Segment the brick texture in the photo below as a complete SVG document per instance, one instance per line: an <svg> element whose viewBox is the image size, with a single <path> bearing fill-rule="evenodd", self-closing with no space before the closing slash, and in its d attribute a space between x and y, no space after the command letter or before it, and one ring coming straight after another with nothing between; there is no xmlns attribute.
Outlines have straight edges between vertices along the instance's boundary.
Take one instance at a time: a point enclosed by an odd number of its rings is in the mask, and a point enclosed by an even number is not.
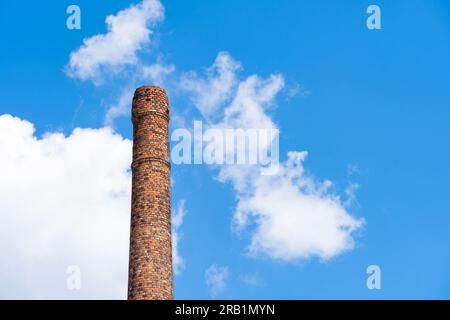
<svg viewBox="0 0 450 320"><path fill-rule="evenodd" d="M166 300L173 299L172 243L171 236L170 181L169 142L168 137L169 109L169 104L167 96L164 90L158 87L150 86L145 86L137 89L133 99L132 112L133 134L132 191L130 248L129 265L128 299L139 300Z"/></svg>

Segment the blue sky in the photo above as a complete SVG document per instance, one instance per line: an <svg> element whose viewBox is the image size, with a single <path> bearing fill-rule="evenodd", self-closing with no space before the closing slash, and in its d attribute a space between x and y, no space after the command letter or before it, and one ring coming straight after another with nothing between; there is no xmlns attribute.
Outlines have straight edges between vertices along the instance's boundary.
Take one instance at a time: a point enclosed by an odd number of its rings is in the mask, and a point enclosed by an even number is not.
<svg viewBox="0 0 450 320"><path fill-rule="evenodd" d="M151 41L135 51L138 62L116 70L101 70L102 83L68 75L67 68L71 54L83 45L83 39L106 33L105 18L139 2L77 0L82 16L82 30L68 30L66 9L72 2L3 1L0 5L0 32L3 43L0 53L0 115L8 114L34 124L37 138L48 132L59 132L68 137L76 127L98 129L105 127L105 115L129 86L152 84L150 78L135 76L143 65L157 64L176 68L162 83L168 90L172 106L172 130L202 118L191 92L180 87L181 78L192 72L206 80L205 69L211 66L220 52L225 52L242 66L237 75L239 82L254 74L265 80L272 75L283 75L284 85L265 112L280 130L280 159L285 163L288 151L309 151L303 169L317 182L328 180L333 182L330 193L345 199L348 186L358 184L354 201L344 209L352 218L366 222L351 235L355 245L325 260L316 254L304 258L278 259L266 253L249 255L247 249L258 223L254 222L239 233L233 231L233 217L239 196L231 181L218 182L219 168L202 165L173 165L172 172L174 181L172 202L174 209L184 200L185 216L179 230L178 250L185 266L175 278L175 297L179 299L267 299L341 298L345 299L450 298L450 199L449 141L450 95L448 78L450 74L450 4L446 0L384 1L236 1L163 1L165 19L151 26ZM48 269L44 258L35 258L24 242L20 250L7 249L12 245L0 236L2 250L10 253L0 264L0 297L58 297L67 298L124 297L112 294L105 275L102 282L88 282L104 272L84 262L84 246L74 255L62 245L48 250ZM0 214L6 227L13 228L30 213L15 203L6 201L8 186L0 200ZM85 220L70 228L63 218L53 225L45 224L52 230L65 230L65 235L54 236L60 243L74 249L81 241L72 241L70 231L82 235ZM80 265L84 280L81 291L65 290L65 268L68 263ZM132 139L131 122L126 108L124 114L107 124L124 139ZM381 268L382 290L367 290L366 267L377 264ZM376 3L382 11L382 30L368 30L366 8ZM204 275L213 266L224 271L224 286L214 291ZM103 259L101 247L88 251L103 261L127 262L123 256L116 258L113 250ZM123 285L124 265L112 277ZM127 234L121 234L121 248L127 248ZM10 132L4 125L2 132L6 141ZM20 243L21 227L14 233ZM50 212L42 203L41 214ZM4 147L0 154L13 152ZM82 192L74 187L70 194ZM121 202L115 210L124 210Z"/></svg>

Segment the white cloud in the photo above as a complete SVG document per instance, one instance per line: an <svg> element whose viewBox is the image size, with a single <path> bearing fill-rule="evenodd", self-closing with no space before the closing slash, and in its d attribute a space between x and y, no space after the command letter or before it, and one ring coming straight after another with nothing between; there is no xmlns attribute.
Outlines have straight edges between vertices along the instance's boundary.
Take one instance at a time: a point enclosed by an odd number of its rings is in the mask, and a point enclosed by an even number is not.
<svg viewBox="0 0 450 320"><path fill-rule="evenodd" d="M180 86L182 90L189 92L194 103L204 117L208 118L216 114L216 112L230 96L236 84L236 71L240 69L240 64L233 59L227 52L220 52L212 66L206 70L206 78L202 78L195 72L189 72L182 75L180 82Z"/></svg>
<svg viewBox="0 0 450 320"><path fill-rule="evenodd" d="M266 113L266 109L273 104L275 98L278 93L284 86L284 79L280 74L269 75L268 79L263 79L255 74L240 82L230 105L225 108L224 115L223 124L235 128L257 128L273 129L276 127L272 120Z"/></svg>
<svg viewBox="0 0 450 320"><path fill-rule="evenodd" d="M83 45L75 51L71 53L69 63L66 68L66 71L69 76L83 80L92 80L96 83L102 82L102 73L104 69L111 71L119 71L123 66L130 65L134 65L138 63L137 52L150 43L150 38L152 34L150 27L160 22L164 19L164 8L159 0L143 0L143 1L106 18L107 33L96 35L84 40Z"/></svg>
<svg viewBox="0 0 450 320"><path fill-rule="evenodd" d="M330 182L326 181L322 183L316 181L305 173L303 163L307 155L307 152L289 152L287 161L282 164L277 174L268 176L260 175L252 181L252 188L250 192L239 194L238 209L235 216L237 225L241 228L245 226L250 217L257 222L249 248L250 252L254 254L263 254L277 260L291 262L317 256L326 260L354 247L352 233L360 227L363 222L349 215L339 197L330 192Z"/></svg>
<svg viewBox="0 0 450 320"><path fill-rule="evenodd" d="M104 76L120 73L122 80L126 80L127 86L117 91L121 92L116 102L108 108L105 117L105 124L111 126L117 118L129 115L131 102L135 87L140 86L142 81L146 84L163 85L167 77L175 71L175 65L165 65L159 62L149 65L143 64L137 53L150 43L152 32L151 27L164 20L164 8L159 0L144 0L138 4L120 11L115 15L111 15L106 18L108 32L104 34L99 34L84 40L84 44L79 48L71 53L69 63L66 67L66 75L83 80L91 80L96 84L101 84L104 80ZM124 69L133 65L134 69Z"/></svg>
<svg viewBox="0 0 450 320"><path fill-rule="evenodd" d="M151 65L145 66L142 69L143 73L142 78L146 80L148 80L147 79L151 81L152 85L157 85L162 86L167 76L171 74L176 70L175 65L171 64L169 65L165 65L160 63L156 63Z"/></svg>
<svg viewBox="0 0 450 320"><path fill-rule="evenodd" d="M180 255L178 245L181 237L179 233L179 230L182 224L186 213L185 204L185 200L180 200L175 210L172 210L172 241L173 267L175 275L180 275L185 267L185 263L183 257Z"/></svg>
<svg viewBox="0 0 450 320"><path fill-rule="evenodd" d="M353 233L362 226L363 221L352 217L338 196L331 192L331 181L319 182L308 176L302 166L307 152L288 152L288 161L280 164L280 169L275 175L264 176L257 166L228 165L219 167L219 179L224 182L230 181L235 189L238 202L233 218L236 231L248 226L251 219L254 226L248 251L256 255L265 255L277 260L292 262L316 256L326 260L354 247ZM274 130L279 129L267 112L275 104L277 96L284 86L283 75L275 74L264 79L256 74L240 80L237 74L238 68L226 68L228 75L224 78L217 70L217 60L203 78L197 75L191 78L185 90L192 94L194 104L204 114L213 109L214 113L223 115L220 119L209 123L210 127L225 128L248 128ZM228 61L230 65L239 66L227 53L220 53L218 59ZM215 84L223 84L225 94L218 95L214 92ZM258 145L259 149L267 150L270 144L269 139L266 145ZM191 88L202 88L197 90Z"/></svg>
<svg viewBox="0 0 450 320"><path fill-rule="evenodd" d="M219 266L215 265L211 265L205 272L205 280L210 292L211 296L215 297L216 296L224 292L226 288L227 284L226 282L229 276L230 272L228 267Z"/></svg>
<svg viewBox="0 0 450 320"><path fill-rule="evenodd" d="M257 149L247 148L247 153L254 152L267 154L271 146L271 141L275 138L274 133L278 132L278 128L270 117L266 112L267 108L274 104L274 100L278 92L283 88L284 80L280 74L270 75L267 79L263 79L256 75L250 76L239 83L230 104L224 109L224 116L221 121L210 125L213 127L225 129L229 128L240 129L264 129L271 133L271 138L264 142L259 139ZM242 192L252 186L250 185L253 180L260 172L259 168L255 166L223 166L220 168L219 179L224 182L227 181L232 181L235 188L238 192ZM233 152L231 149L226 152Z"/></svg>
<svg viewBox="0 0 450 320"><path fill-rule="evenodd" d="M58 133L47 133L41 138L35 137L33 124L8 115L1 115L0 121L0 250L4 258L0 266L0 298L126 298L129 236L131 175L129 171L132 143L108 128L96 129L76 129L68 136ZM80 291L71 291L66 289L66 268L72 265L79 266L82 278Z"/></svg>

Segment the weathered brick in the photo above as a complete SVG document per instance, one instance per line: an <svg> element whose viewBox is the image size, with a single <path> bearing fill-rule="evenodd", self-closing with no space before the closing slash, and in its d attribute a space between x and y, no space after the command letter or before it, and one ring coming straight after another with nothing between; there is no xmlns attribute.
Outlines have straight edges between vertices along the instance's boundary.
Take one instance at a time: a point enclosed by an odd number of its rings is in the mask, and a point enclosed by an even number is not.
<svg viewBox="0 0 450 320"><path fill-rule="evenodd" d="M133 133L132 191L130 248L129 265L128 299L140 300L144 299L159 300L173 299L172 244L171 239L170 178L170 169L168 127L170 115L168 98L164 90L154 86L145 86L137 89L133 99L132 111Z"/></svg>

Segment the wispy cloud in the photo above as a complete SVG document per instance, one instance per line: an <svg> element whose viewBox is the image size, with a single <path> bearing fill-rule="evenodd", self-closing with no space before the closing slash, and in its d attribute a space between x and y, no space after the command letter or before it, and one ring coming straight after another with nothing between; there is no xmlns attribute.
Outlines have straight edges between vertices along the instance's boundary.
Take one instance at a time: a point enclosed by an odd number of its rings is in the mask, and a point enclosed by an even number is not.
<svg viewBox="0 0 450 320"><path fill-rule="evenodd" d="M172 235L173 267L175 275L180 275L185 267L185 263L183 258L180 254L178 245L181 238L179 231L183 223L184 218L186 214L185 202L184 200L180 200L176 208L172 212Z"/></svg>
<svg viewBox="0 0 450 320"><path fill-rule="evenodd" d="M142 71L142 79L149 81L154 85L158 85L163 86L167 77L175 72L176 67L173 64L165 65L161 63L155 63L155 64L143 66Z"/></svg>
<svg viewBox="0 0 450 320"><path fill-rule="evenodd" d="M347 167L347 175L350 177L356 175L357 175L361 172L360 171L358 164L349 164Z"/></svg>
<svg viewBox="0 0 450 320"><path fill-rule="evenodd" d="M297 96L304 97L310 96L312 92L301 85L297 83L292 84L294 85L289 85L286 89L287 94L287 98L288 100L293 98Z"/></svg>
<svg viewBox="0 0 450 320"><path fill-rule="evenodd" d="M129 114L131 109L131 103L134 93L134 87L129 86L124 88L123 88L115 104L109 107L105 115L105 125L112 126L115 120L120 117L125 116Z"/></svg>
<svg viewBox="0 0 450 320"><path fill-rule="evenodd" d="M344 203L344 206L348 208L349 207L356 202L356 192L359 188L359 184L355 183L351 183L346 187L345 192L347 198Z"/></svg>
<svg viewBox="0 0 450 320"><path fill-rule="evenodd" d="M205 272L205 280L210 292L211 296L215 297L220 294L224 292L227 286L227 280L230 274L229 268L225 266L219 266L214 264L209 267Z"/></svg>
<svg viewBox="0 0 450 320"><path fill-rule="evenodd" d="M240 278L242 282L248 286L256 287L260 287L264 285L263 281L261 279L258 275L257 273L252 273L250 274L246 274L242 276Z"/></svg>
<svg viewBox="0 0 450 320"><path fill-rule="evenodd" d="M189 92L192 100L195 105L204 117L208 118L215 114L222 105L231 97L232 91L237 83L236 75L236 71L240 69L240 64L236 61L226 52L220 52L217 57L213 65L206 70L206 78L201 77L194 71L188 72L183 74L180 81L180 88L186 92Z"/></svg>

